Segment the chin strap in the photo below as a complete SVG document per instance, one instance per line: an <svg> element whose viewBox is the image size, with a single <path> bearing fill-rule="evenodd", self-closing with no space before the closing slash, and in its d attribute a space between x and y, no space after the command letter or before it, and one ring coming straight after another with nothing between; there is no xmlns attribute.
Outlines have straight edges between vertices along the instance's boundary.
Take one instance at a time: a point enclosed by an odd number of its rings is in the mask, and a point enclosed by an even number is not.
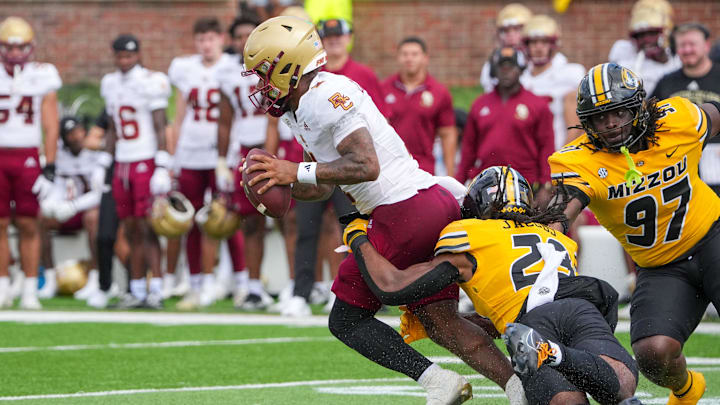
<svg viewBox="0 0 720 405"><path fill-rule="evenodd" d="M626 183L627 187L632 187L635 183L639 184L641 180L642 174L636 167L636 166L630 154L628 149L625 145L620 148L621 153L625 156L629 168L626 172L624 176Z"/></svg>

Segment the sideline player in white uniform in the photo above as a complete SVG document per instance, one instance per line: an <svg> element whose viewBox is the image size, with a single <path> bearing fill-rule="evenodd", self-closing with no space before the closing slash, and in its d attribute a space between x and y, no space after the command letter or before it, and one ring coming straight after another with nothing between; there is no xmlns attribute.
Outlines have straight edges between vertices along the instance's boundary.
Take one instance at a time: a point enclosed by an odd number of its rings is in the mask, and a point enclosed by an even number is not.
<svg viewBox="0 0 720 405"><path fill-rule="evenodd" d="M672 6L664 0L639 0L632 8L629 27L630 40L619 40L614 43L609 53L608 60L631 69L642 77L644 87L648 95L652 93L659 80L665 75L681 68L681 63L678 57L672 54L669 48L670 32L672 25Z"/></svg>
<svg viewBox="0 0 720 405"><path fill-rule="evenodd" d="M523 73L520 79L521 84L528 90L539 96L544 96L550 99L550 108L553 115L553 127L555 135L555 150L559 149L571 140L582 134L580 129L567 130L568 127L579 125L579 121L575 113L577 88L585 73L585 69L582 65L575 63L569 63L565 55L558 51L560 39L560 31L556 22L547 15L535 15L528 20L524 27L523 34L523 39L531 64Z"/></svg>
<svg viewBox="0 0 720 405"><path fill-rule="evenodd" d="M177 144L174 148L174 159L180 171L178 177L179 191L189 199L196 211L202 207L208 190L212 193L216 191L215 176L215 169L218 162L217 133L221 94L217 77L217 71L227 64L233 63L231 56L222 52L222 48L224 39L220 24L216 17L198 19L193 27L194 42L197 54L175 58L171 63L168 72L171 82L179 91L176 101L176 114L173 132L177 135ZM215 277L213 271L219 242L201 234L198 226L194 224L186 239L186 250L190 274L191 290L177 306L182 309L191 309L208 306L215 301ZM170 251L179 252L180 239L170 239ZM174 273L174 269L169 267L168 272Z"/></svg>
<svg viewBox="0 0 720 405"><path fill-rule="evenodd" d="M254 159L259 161L247 171L265 171L252 180L249 186L268 178L260 193L276 184L292 184L293 198L304 200L327 198L338 184L361 213L370 216L369 238L385 258L403 268L432 255L435 242L442 228L461 215L455 195L437 183L438 179L419 169L418 163L410 156L403 142L363 89L347 77L319 71L326 61L326 55L313 25L295 17L276 17L261 24L251 34L244 51L245 73L260 76L258 90L251 95L255 105L274 116L281 116L305 150L307 163L296 163L260 155ZM418 381L428 392L428 404L462 403L471 397L471 387L461 375L441 368L404 343L400 335L374 317L381 304L368 285L373 282L362 275L353 256L348 256L342 263L332 289L337 298L328 319L330 331L342 342L378 364L406 375ZM477 326L457 314L458 289L451 286L409 306L427 328L431 337L510 392L522 391L509 363L494 345L491 338ZM461 331L459 339L450 339L447 330ZM417 300L406 296L403 301L410 303Z"/></svg>
<svg viewBox="0 0 720 405"><path fill-rule="evenodd" d="M21 308L40 310L41 306L37 298L37 272L41 245L37 216L39 208L38 199L44 198L52 188L58 133L57 91L61 85L61 80L55 67L49 63L30 62L34 47L34 34L30 25L19 17L8 17L0 25L0 59L2 63L0 70L0 308L12 306L13 297L10 291L8 272L10 257L8 230L11 218L19 231L19 243L20 261L25 277L20 304ZM46 164L42 174L37 152L43 143ZM11 202L15 203L11 212Z"/></svg>
<svg viewBox="0 0 720 405"><path fill-rule="evenodd" d="M498 14L496 20L496 42L498 47L510 46L514 48L519 49L522 45L522 33L524 25L533 14L525 5L518 3L510 3L501 9ZM490 64L487 60L482 66L480 81L485 93L489 93L494 89L497 79L491 76L490 71Z"/></svg>
<svg viewBox="0 0 720 405"><path fill-rule="evenodd" d="M153 196L168 193L172 187L169 170L172 166L172 159L165 147L166 108L170 94L170 84L165 74L144 68L140 63L140 43L133 35L121 35L112 43L117 71L104 76L101 83L101 95L105 101L107 113L112 118L107 133L106 153L100 160L105 168L109 166L113 154L115 158L114 175L112 185L118 216L125 230L132 253L130 263L131 269L130 294L119 305L126 307L137 307L142 306L157 309L162 308L162 284L160 264L161 252L159 242L147 219L152 203ZM105 175L104 169L93 175L93 184L103 184ZM152 272L148 294L145 274L149 267ZM95 294L105 294L100 289Z"/></svg>
<svg viewBox="0 0 720 405"><path fill-rule="evenodd" d="M57 287L52 250L52 241L50 230L57 230L63 232L71 232L83 229L87 232L88 244L91 259L88 283L98 288L97 255L96 243L98 226L99 204L103 189L91 188L91 177L98 164L98 152L84 148L86 129L76 117L68 116L60 121L60 139L58 146L56 160L56 173L53 190L49 196L40 202L41 210L41 228L42 246L41 263L45 268L44 277L46 282L38 294L39 298L51 298L55 295ZM95 278L94 282L89 279Z"/></svg>

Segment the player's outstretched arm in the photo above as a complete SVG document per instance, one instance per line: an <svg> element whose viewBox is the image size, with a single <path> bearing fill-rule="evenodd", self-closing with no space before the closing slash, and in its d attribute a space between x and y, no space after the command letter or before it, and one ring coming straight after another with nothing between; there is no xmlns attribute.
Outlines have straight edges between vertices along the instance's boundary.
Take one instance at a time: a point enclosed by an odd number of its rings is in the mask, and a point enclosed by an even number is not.
<svg viewBox="0 0 720 405"><path fill-rule="evenodd" d="M400 305L418 301L420 299L437 293L452 283L470 279L475 269L474 263L469 260L465 254L443 254L428 262L416 264L404 270L400 270L377 252L365 235L353 239L352 250L363 278L374 294L385 305Z"/></svg>
<svg viewBox="0 0 720 405"><path fill-rule="evenodd" d="M571 192L570 194L566 194L556 193L547 206L552 207L557 204L562 204L567 199L569 199L565 208L564 213L567 219L565 223L560 222L549 224L549 227L563 233L567 233L567 231L577 218L587 204L582 201L584 199L588 197L583 194L580 196ZM576 193L582 193L581 191L577 190Z"/></svg>
<svg viewBox="0 0 720 405"><path fill-rule="evenodd" d="M710 103L705 103L700 106L705 112L709 121L711 124L711 126L708 138L705 142L712 138L716 136L720 133L720 103L716 102Z"/></svg>

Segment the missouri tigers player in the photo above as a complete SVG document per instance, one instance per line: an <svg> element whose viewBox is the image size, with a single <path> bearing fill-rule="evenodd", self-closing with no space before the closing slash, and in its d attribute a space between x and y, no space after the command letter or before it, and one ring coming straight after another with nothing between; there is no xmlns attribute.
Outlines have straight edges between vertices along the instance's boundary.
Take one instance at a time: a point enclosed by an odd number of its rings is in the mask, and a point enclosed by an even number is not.
<svg viewBox="0 0 720 405"><path fill-rule="evenodd" d="M642 373L656 384L672 389L668 404L695 404L703 394L706 384L702 373L687 370L682 347L700 321L709 302L720 306L720 222L720 198L698 177L698 163L706 143L720 131L720 102L696 105L684 98L676 97L660 101L644 99L645 93L641 79L628 69L613 63L594 66L583 79L578 90L577 114L586 133L549 157L554 182L563 182L572 195L565 212L571 223L586 205L592 210L599 222L613 234L638 266L638 278L631 304L631 337L633 350ZM557 230L568 224L555 224Z"/></svg>
<svg viewBox="0 0 720 405"><path fill-rule="evenodd" d="M117 71L105 75L101 82L101 94L104 99L108 115L112 118L107 132L106 153L101 160L106 168L110 166L113 155L115 160L112 188L117 213L133 253L130 257L130 294L121 302L121 306L128 307L144 306L157 309L162 307L162 283L160 267L160 247L159 242L148 221L153 196L170 192L171 182L168 169L172 166L171 158L165 147L165 132L166 120L165 111L170 93L170 84L165 74L144 68L140 63L140 42L133 35L119 35L112 44ZM105 176L104 169L93 175L95 184L102 184ZM152 273L148 293L146 277L148 267Z"/></svg>
<svg viewBox="0 0 720 405"><path fill-rule="evenodd" d="M637 383L637 365L613 334L617 318L617 292L605 282L589 277L575 276L577 245L568 237L546 225L564 217L561 205L541 212L532 208L532 190L526 179L515 170L507 167L494 166L486 169L473 180L463 203L463 219L449 224L441 233L435 248L435 259L400 271L377 252L362 229L368 220L357 219L346 228L345 236L363 272L373 277L365 278L379 297L390 298L397 295L427 295L430 289L438 289L455 279L470 297L478 314L489 318L496 330L504 335L515 370L522 380L527 399L532 404L572 404L587 403L586 392L602 404L639 403L633 396ZM408 341L425 336L414 314L404 313L402 331ZM382 280L391 274L396 282L376 286L372 280ZM439 273L454 274L440 282Z"/></svg>
<svg viewBox="0 0 720 405"><path fill-rule="evenodd" d="M438 184L438 179L421 170L409 154L402 141L363 89L347 77L319 71L325 62L326 55L313 25L295 17L276 17L261 24L251 34L244 51L245 73L259 76L258 89L251 95L257 106L286 122L306 152L306 163L301 164L263 156L247 171L264 170L248 184L268 179L260 193L277 184L293 184L293 198L303 200L327 199L337 185L354 200L359 211L372 216L374 223L372 236L385 256L403 268L431 256L435 240L443 227L461 216L458 204L451 192ZM374 318L381 304L364 282L353 256L348 256L341 265L332 289L337 298L329 316L329 330L342 342L377 363L415 379L428 391L428 404L462 403L471 396L467 380L455 373L442 369L404 343L396 331ZM503 386L513 373L509 364L498 351L485 345L490 339L483 331L457 314L457 286L450 287L413 305L434 339ZM445 328L463 332L451 338ZM496 365L496 372L486 372L491 364Z"/></svg>
<svg viewBox="0 0 720 405"><path fill-rule="evenodd" d="M23 19L16 17L7 17L0 25L0 60L2 64L0 71L0 308L10 306L12 302L9 286L8 270L10 254L7 229L12 219L19 232L19 247L21 267L26 276L20 306L26 309L37 309L42 308L37 298L37 274L40 245L37 216L39 208L37 199L44 199L52 188L58 136L58 113L56 91L61 87L61 80L55 67L49 63L30 62L34 47L34 34L30 25ZM38 150L43 144L46 164L41 174ZM11 212L11 202L15 203Z"/></svg>
<svg viewBox="0 0 720 405"><path fill-rule="evenodd" d="M173 132L178 136L173 159L179 168L178 184L180 192L189 199L197 212L203 206L206 191L216 192L215 169L218 164L217 134L221 95L217 73L224 65L232 63L231 56L222 52L223 40L223 32L217 18L198 18L193 27L193 40L197 53L192 55L177 57L171 62L168 72L171 83L180 91L176 100L176 114ZM191 290L177 306L182 309L191 309L211 305L215 300L215 280L213 270L219 242L202 234L197 226L193 226L186 240L186 252L191 275L190 278ZM218 166L225 182L229 171L226 164ZM171 239L169 243L180 243L179 239Z"/></svg>

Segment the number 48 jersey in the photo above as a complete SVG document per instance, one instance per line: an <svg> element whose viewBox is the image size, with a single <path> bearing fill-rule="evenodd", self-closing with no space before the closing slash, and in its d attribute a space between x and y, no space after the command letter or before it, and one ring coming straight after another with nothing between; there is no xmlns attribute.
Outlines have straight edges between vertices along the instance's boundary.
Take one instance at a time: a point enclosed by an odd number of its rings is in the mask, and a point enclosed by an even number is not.
<svg viewBox="0 0 720 405"><path fill-rule="evenodd" d="M30 62L14 77L9 75L4 68L0 68L0 148L6 147L17 148L39 147L42 141L41 118L41 104L44 96L59 89L61 85L61 80L55 67L46 63Z"/></svg>
<svg viewBox="0 0 720 405"><path fill-rule="evenodd" d="M558 270L559 277L575 276L577 263L577 244L567 236L544 225L535 223L517 223L513 221L498 219L488 220L467 219L453 222L444 228L435 247L435 255L446 253L468 253L476 263L476 270L471 280L459 284L472 300L477 313L490 319L500 333L504 332L506 324L515 321L525 301L544 266L544 262L537 247L537 243L550 243L558 251L567 253Z"/></svg>
<svg viewBox="0 0 720 405"><path fill-rule="evenodd" d="M640 182L631 187L626 186L624 178L628 165L623 154L591 150L587 145L589 141L586 133L550 156L549 161L554 182L563 181L566 185L575 187L588 197L589 206L601 224L611 232L637 264L643 267L657 267L671 262L690 250L700 241L720 214L720 199L698 176L698 165L709 129L707 117L699 107L684 98L676 97L657 102L662 112L658 121L657 144L631 155L642 175Z"/></svg>
<svg viewBox="0 0 720 405"><path fill-rule="evenodd" d="M101 95L105 101L108 115L112 118L115 128L117 138L115 154L116 162L134 162L153 158L157 150L157 135L154 128L152 115L153 111L167 108L170 92L170 85L167 76L163 73L152 71L137 65L126 73L118 71L105 75L101 82Z"/></svg>

